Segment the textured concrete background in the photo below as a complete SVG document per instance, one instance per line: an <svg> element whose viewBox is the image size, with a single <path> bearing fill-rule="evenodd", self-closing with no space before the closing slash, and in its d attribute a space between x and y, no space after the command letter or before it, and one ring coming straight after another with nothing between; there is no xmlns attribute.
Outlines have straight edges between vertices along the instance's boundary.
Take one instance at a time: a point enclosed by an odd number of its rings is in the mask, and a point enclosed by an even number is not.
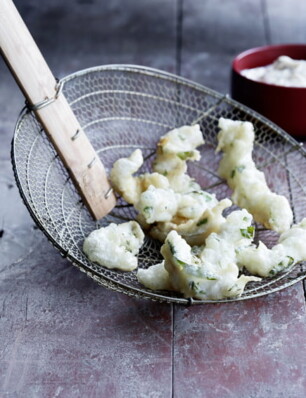
<svg viewBox="0 0 306 398"><path fill-rule="evenodd" d="M306 330L305 297L302 283L273 295L246 302L188 308L137 300L101 288L60 257L34 225L21 201L12 175L9 153L14 124L24 101L4 64L0 59L0 398L73 397L199 397L301 398L306 396ZM118 63L142 64L178 73L222 92L228 92L230 61L235 54L247 48L270 43L291 42L306 42L306 2L299 0L188 0L17 0L16 4L56 76L61 77L80 69L99 64Z"/></svg>

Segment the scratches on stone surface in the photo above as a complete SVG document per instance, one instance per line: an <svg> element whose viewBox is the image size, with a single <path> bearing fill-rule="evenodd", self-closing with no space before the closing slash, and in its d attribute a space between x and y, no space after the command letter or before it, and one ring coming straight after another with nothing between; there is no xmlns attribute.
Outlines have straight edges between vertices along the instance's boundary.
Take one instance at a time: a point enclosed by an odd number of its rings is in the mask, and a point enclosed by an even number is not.
<svg viewBox="0 0 306 398"><path fill-rule="evenodd" d="M56 390L52 398L58 398L63 390L64 390L64 388L60 386L59 385L56 389Z"/></svg>
<svg viewBox="0 0 306 398"><path fill-rule="evenodd" d="M175 378L181 380L180 389L176 389L176 397L182 398L192 393L192 397L211 398L223 396L244 396L260 398L268 396L270 390L276 395L303 397L305 390L303 374L306 370L304 355L306 344L304 337L306 333L304 302L300 287L297 285L287 290L261 299L227 305L210 305L205 307L205 311L197 308L184 309L177 307L176 318L176 335L177 343L175 349ZM292 382L295 386L295 395L290 395Z"/></svg>
<svg viewBox="0 0 306 398"><path fill-rule="evenodd" d="M164 345L170 349L172 345L168 338L165 338L162 332L162 330L160 330L152 326L152 323L150 318L150 314L142 313L144 312L139 312L137 309L137 300L133 301L132 304L133 305L135 304L134 318L135 316L134 322L138 321L142 326L145 334L149 333L149 334L154 336ZM120 295L117 299L125 305L126 302L125 297ZM128 304L131 305L131 303Z"/></svg>
<svg viewBox="0 0 306 398"><path fill-rule="evenodd" d="M13 183L13 174L10 162L3 159L0 163L0 199L1 209L0 238L0 249L1 255L0 268L0 272L2 279L10 270L14 269L31 255L36 250L42 239L42 234L37 232L33 232L32 228L33 222L21 200L18 192Z"/></svg>
<svg viewBox="0 0 306 398"><path fill-rule="evenodd" d="M26 325L28 318L27 320L28 316L28 296L26 296L25 305L25 323Z"/></svg>
<svg viewBox="0 0 306 398"><path fill-rule="evenodd" d="M48 278L48 280L46 280L46 286L53 284L55 282L60 281L58 280L63 280L63 276L65 277L71 270L71 265L69 262L67 267L62 269L58 272L55 273L53 277ZM66 283L66 280L63 282Z"/></svg>
<svg viewBox="0 0 306 398"><path fill-rule="evenodd" d="M2 262L0 270L0 275L5 274L10 270L17 267L31 256L37 249L41 245L43 236L39 233L34 241L28 245L23 244L17 240L17 246L19 246L21 250L16 250L12 252L8 252L6 248L8 245L7 241L5 249L2 245L1 251L2 249ZM15 243L18 238L19 232L15 233L11 232L7 234L13 238L9 241ZM19 268L19 275L22 270L23 269ZM25 268L24 272L29 272Z"/></svg>
<svg viewBox="0 0 306 398"><path fill-rule="evenodd" d="M263 18L264 30L265 36L265 40L267 45L271 44L271 32L270 21L267 9L267 4L266 0L260 0L260 2Z"/></svg>
<svg viewBox="0 0 306 398"><path fill-rule="evenodd" d="M12 349L9 361L8 362L8 368L6 371L5 376L1 390L5 392L7 388L11 381L10 379L14 370L16 363L16 358L19 346L21 342L23 335L23 330L19 330L21 331L18 331L13 343Z"/></svg>
<svg viewBox="0 0 306 398"><path fill-rule="evenodd" d="M175 372L175 364L174 357L175 337L175 304L172 303L171 306L171 397L173 398L174 396Z"/></svg>
<svg viewBox="0 0 306 398"><path fill-rule="evenodd" d="M183 41L183 4L184 0L176 0L176 7L177 11L176 20L176 54L175 58L176 60L176 64L175 73L180 76L181 72L182 51Z"/></svg>
<svg viewBox="0 0 306 398"><path fill-rule="evenodd" d="M209 325L213 330L214 331L218 332L219 333L227 333L227 331L219 328L214 324L212 323L208 323L208 327Z"/></svg>

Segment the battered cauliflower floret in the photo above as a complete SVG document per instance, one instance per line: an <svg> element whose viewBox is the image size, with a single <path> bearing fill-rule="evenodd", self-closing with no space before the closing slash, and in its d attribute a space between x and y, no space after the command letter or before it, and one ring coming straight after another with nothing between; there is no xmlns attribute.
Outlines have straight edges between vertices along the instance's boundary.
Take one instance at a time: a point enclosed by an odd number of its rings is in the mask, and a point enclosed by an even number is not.
<svg viewBox="0 0 306 398"><path fill-rule="evenodd" d="M110 175L110 179L113 187L128 203L133 204L137 203L141 193L148 189L151 184L156 187L165 189L169 187L169 182L166 177L156 172L154 173L146 173L139 176L133 176L139 170L143 163L143 158L141 150L137 148L128 158L121 158L116 161L113 166Z"/></svg>
<svg viewBox="0 0 306 398"><path fill-rule="evenodd" d="M187 165L186 161L182 161L177 157L173 155L164 156L162 160L160 156L158 162L159 163L154 162L153 166L153 170L167 177L169 184L174 191L178 192L188 192L201 189L199 185L187 173Z"/></svg>
<svg viewBox="0 0 306 398"><path fill-rule="evenodd" d="M175 217L169 222L160 222L153 226L149 231L150 236L163 242L170 231L175 231L180 235L191 245L202 245L210 233L219 231L221 226L226 221L222 214L225 208L231 207L232 202L228 199L224 199L215 204L215 201L211 201L212 207L208 206L198 218L194 219L188 219L179 217Z"/></svg>
<svg viewBox="0 0 306 398"><path fill-rule="evenodd" d="M110 173L110 179L113 187L118 193L122 195L125 200L129 203L133 204L138 200L140 193L140 186L138 180L132 175L139 170L143 163L143 158L141 150L137 148L130 156L126 158L121 158L116 161L113 165L112 169Z"/></svg>
<svg viewBox="0 0 306 398"><path fill-rule="evenodd" d="M254 138L254 130L253 125L249 122L234 121L229 119L220 118L219 122L219 126L221 130L218 135L218 142L217 152L223 150L223 158L221 159L218 172L221 177L226 179L228 184L233 191L232 199L234 203L242 208L246 208L253 216L256 221L262 224L267 228L275 231L281 233L289 229L293 219L292 211L287 199L285 197L272 192L267 185L264 173L258 170L252 158L252 154Z"/></svg>
<svg viewBox="0 0 306 398"><path fill-rule="evenodd" d="M177 196L172 189L167 189L155 188L154 186L150 186L147 190L140 195L139 201L135 204L135 208L142 214L145 219L146 223L151 224L158 221L170 221L176 212L177 212L178 204Z"/></svg>
<svg viewBox="0 0 306 398"><path fill-rule="evenodd" d="M282 234L281 235L277 244L272 249L268 249L263 242L259 242L258 248L253 245L242 250L238 255L238 261L241 266L243 265L249 272L265 277L273 276L279 272L297 263L297 262L306 260L306 217L300 223L292 226L292 228Z"/></svg>
<svg viewBox="0 0 306 398"><path fill-rule="evenodd" d="M146 287L152 290L173 290L169 277L169 273L165 269L164 264L164 260L163 262L152 266L146 269L138 269L137 273L137 277L138 281Z"/></svg>
<svg viewBox="0 0 306 398"><path fill-rule="evenodd" d="M166 135L162 136L158 144L158 155L175 155L180 159L184 161L188 159L191 160L200 160L200 153L196 148L201 145L205 143L199 126L198 124L192 126L181 126L180 128L176 128L170 131Z"/></svg>
<svg viewBox="0 0 306 398"><path fill-rule="evenodd" d="M165 262L145 270L141 270L139 281L148 287L154 290L154 286L167 286L174 290L182 293L186 297L191 297L201 299L215 300L224 298L240 296L242 293L246 284L251 281L258 281L260 278L243 275L239 276L239 268L237 264L237 254L244 248L251 244L254 234L254 229L251 224L252 222L252 216L245 210L233 212L225 219L220 227L219 233L211 233L205 241L205 246L200 246L191 248L185 240L175 231L170 231L161 250ZM154 280L156 274L157 283L154 285Z"/></svg>
<svg viewBox="0 0 306 398"><path fill-rule="evenodd" d="M225 220L221 225L218 234L219 237L233 245L234 245L236 254L245 247L250 246L255 234L255 229L252 225L252 215L245 209L234 211L227 216Z"/></svg>
<svg viewBox="0 0 306 398"><path fill-rule="evenodd" d="M199 220L205 210L215 207L219 203L215 195L201 190L197 190L199 191L194 191L186 193L181 194L177 194L178 200L178 205L177 216L188 219L195 219Z"/></svg>
<svg viewBox="0 0 306 398"><path fill-rule="evenodd" d="M152 173L148 173L142 174L136 177L137 182L140 186L140 192L145 192L150 186L154 186L156 188L164 189L168 189L169 187L169 183L168 179L164 176L156 172Z"/></svg>
<svg viewBox="0 0 306 398"><path fill-rule="evenodd" d="M153 170L167 177L172 189L177 192L187 192L200 189L199 185L189 176L186 174L187 168L187 160L195 161L200 159L200 153L196 148L204 143L203 137L199 125L192 126L183 126L172 130L162 137L158 143L157 148L157 154L153 166Z"/></svg>
<svg viewBox="0 0 306 398"><path fill-rule="evenodd" d="M166 189L156 188L151 186L141 194L139 200L135 205L135 207L139 212L147 224L152 224L156 222L169 222L174 219L174 222L180 219L188 220L190 219L198 221L194 224L197 224L204 211L217 205L218 202L215 196L204 191L194 191L187 193L176 193L170 188Z"/></svg>
<svg viewBox="0 0 306 398"><path fill-rule="evenodd" d="M89 260L111 269L115 268L124 271L131 271L137 268L138 263L137 256L138 252L144 241L144 234L138 223L135 220L117 225L113 223L109 224L107 227L103 227L90 233L88 237L84 240L83 249Z"/></svg>
<svg viewBox="0 0 306 398"><path fill-rule="evenodd" d="M189 243L196 244L203 241L210 232L217 231L220 223L223 219L221 214L223 209L231 205L230 201L224 201L219 205L215 195L202 191L198 184L185 173L187 169L186 159L198 160L200 155L196 147L204 143L200 127L196 126L185 126L171 131L161 138L158 147L155 168L160 172L149 173L133 176L143 164L143 158L140 150L135 150L129 157L120 159L115 162L111 171L111 179L114 189L121 194L127 202L133 204L140 214L136 218L146 231L152 230L151 236L163 241L170 230L174 229L183 235L187 235Z"/></svg>
<svg viewBox="0 0 306 398"><path fill-rule="evenodd" d="M204 248L198 255L202 262L206 262L211 272L218 273L220 270L227 269L227 264L232 263L236 263L236 257L239 252L250 245L254 237L255 229L251 224L252 222L252 216L244 209L235 211L230 214L227 217L220 227L219 232L210 234L206 240Z"/></svg>
<svg viewBox="0 0 306 398"><path fill-rule="evenodd" d="M257 281L261 279L242 275L239 278L239 269L236 263L235 246L218 235L214 233L210 235L202 252L200 258L192 253L191 247L175 231L171 231L168 235L161 249L161 252L165 260L165 269L168 270L170 282L174 290L181 292L186 297L190 297L202 299L214 300L240 296L242 293L246 284L251 281Z"/></svg>

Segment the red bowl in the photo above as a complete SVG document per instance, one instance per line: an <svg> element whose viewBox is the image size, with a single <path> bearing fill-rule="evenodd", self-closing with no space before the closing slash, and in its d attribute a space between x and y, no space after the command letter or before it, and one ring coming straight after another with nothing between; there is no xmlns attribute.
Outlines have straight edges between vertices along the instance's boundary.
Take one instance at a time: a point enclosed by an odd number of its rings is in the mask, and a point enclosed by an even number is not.
<svg viewBox="0 0 306 398"><path fill-rule="evenodd" d="M241 75L241 71L245 69L268 65L272 63L281 55L286 55L294 59L301 59L306 60L306 45L296 44L286 44L284 45L277 45L254 48L240 53L234 60L232 64L231 89L231 94L234 99L244 104L265 116L272 121L297 138L306 138L306 88L288 87L280 86L254 81L246 77Z"/></svg>

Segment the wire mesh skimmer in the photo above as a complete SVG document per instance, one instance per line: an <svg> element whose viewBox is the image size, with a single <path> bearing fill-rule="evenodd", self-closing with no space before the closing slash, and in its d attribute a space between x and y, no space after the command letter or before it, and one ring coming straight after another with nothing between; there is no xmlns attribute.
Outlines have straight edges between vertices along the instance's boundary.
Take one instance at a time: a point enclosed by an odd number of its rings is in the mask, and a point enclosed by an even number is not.
<svg viewBox="0 0 306 398"><path fill-rule="evenodd" d="M228 118L251 121L255 125L256 139L253 156L258 168L265 172L268 184L275 192L285 195L290 201L294 214L294 222L298 222L305 216L306 192L306 152L294 139L263 117L227 97L185 79L163 72L143 67L115 65L89 68L62 79L64 93L79 121L100 157L108 172L116 159L129 155L135 148L142 148L145 160L142 171L150 171L150 165L154 157L156 144L160 136L175 127L199 121L206 142L201 151L201 161L189 164L189 173L206 190L215 194L219 200L232 194L225 182L218 177L217 172L220 155L215 154L218 118L222 116ZM29 110L24 110L18 120L12 145L12 159L16 180L22 197L34 220L61 254L89 276L105 287L134 296L184 304L210 302L208 301L187 299L176 293L163 291L154 292L137 283L136 272L126 273L105 268L90 262L82 252L83 239L93 230L111 223L134 219L135 215L133 208L120 199L112 212L99 222L93 221L78 195L66 171L34 115ZM242 296L238 298L218 301L231 301L248 299L274 292L291 285L305 277L306 267L303 262L274 277L248 284ZM146 267L161 262L160 243L146 237L144 245L139 254L139 267ZM266 243L270 247L277 242L277 234L258 226L256 238Z"/></svg>

